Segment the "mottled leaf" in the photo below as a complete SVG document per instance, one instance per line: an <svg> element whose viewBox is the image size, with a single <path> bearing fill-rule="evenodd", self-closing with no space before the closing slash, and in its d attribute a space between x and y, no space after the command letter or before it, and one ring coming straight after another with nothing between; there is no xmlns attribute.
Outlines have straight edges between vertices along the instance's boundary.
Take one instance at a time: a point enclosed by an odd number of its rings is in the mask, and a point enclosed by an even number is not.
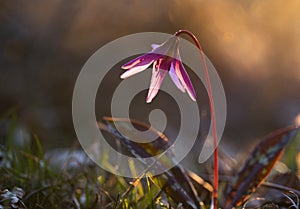
<svg viewBox="0 0 300 209"><path fill-rule="evenodd" d="M230 209L240 205L248 199L250 194L254 192L260 185L270 172L276 162L280 157L284 148L289 141L295 136L299 128L295 126L291 126L286 128L278 130L277 131L266 136L255 148L252 152L248 159L235 177L231 181L227 187L225 193L221 202L223 207L221 208Z"/></svg>
<svg viewBox="0 0 300 209"><path fill-rule="evenodd" d="M171 146L166 136L156 130L151 128L147 125L136 121L126 119L118 118L109 118L105 117L104 121L106 125L102 124L99 124L100 128L107 131L113 135L116 139L120 141L123 146L135 157L139 159L147 165L153 165L151 169L160 169L170 164L172 165L176 161L172 152L166 152L165 156L161 157L155 162L145 161L145 158L151 157L162 153ZM169 170L167 170L161 174L151 177L152 181L161 189L172 198L175 202L183 204L185 208L190 208L197 209L202 208L197 194L186 172L183 167L178 164ZM134 142L127 137L122 135L115 127L116 122L118 124L118 128L123 127L125 130L128 124L128 123L132 123L135 127L141 130L150 130L157 135L157 139L149 143L138 143Z"/></svg>

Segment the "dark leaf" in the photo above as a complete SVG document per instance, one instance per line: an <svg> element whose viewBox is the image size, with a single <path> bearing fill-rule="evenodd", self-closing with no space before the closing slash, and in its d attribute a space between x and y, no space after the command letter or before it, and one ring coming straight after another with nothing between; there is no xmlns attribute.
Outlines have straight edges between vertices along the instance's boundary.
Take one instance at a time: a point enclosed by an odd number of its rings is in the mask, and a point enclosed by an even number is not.
<svg viewBox="0 0 300 209"><path fill-rule="evenodd" d="M151 169L159 169L168 165L173 165L175 160L174 156L172 152L167 152L155 162L144 161L147 157L151 157L162 153L166 150L170 148L170 144L166 136L158 131L153 129L149 129L148 125L135 121L126 119L118 118L109 118L105 117L104 121L106 125L100 123L99 126L102 130L105 130L112 134L116 139L120 141L123 146L135 157L140 159L145 165L151 165ZM201 208L200 201L192 183L183 167L178 164L169 170L167 170L161 174L151 177L152 181L161 189L172 198L175 202L184 204L185 208L191 208L196 209ZM118 123L118 128L122 128L126 129L128 123L132 123L135 127L141 130L150 130L157 135L157 139L149 143L137 143L131 140L127 137L122 135L115 127L115 123ZM133 131L131 130L127 130L128 132Z"/></svg>
<svg viewBox="0 0 300 209"><path fill-rule="evenodd" d="M233 179L229 184L226 189L225 194L221 202L223 207L221 208L230 209L240 205L249 198L249 195L255 191L260 185L270 172L276 162L280 157L284 148L289 141L295 136L299 128L295 126L291 126L286 128L278 130L275 132L268 135L257 145L244 165Z"/></svg>

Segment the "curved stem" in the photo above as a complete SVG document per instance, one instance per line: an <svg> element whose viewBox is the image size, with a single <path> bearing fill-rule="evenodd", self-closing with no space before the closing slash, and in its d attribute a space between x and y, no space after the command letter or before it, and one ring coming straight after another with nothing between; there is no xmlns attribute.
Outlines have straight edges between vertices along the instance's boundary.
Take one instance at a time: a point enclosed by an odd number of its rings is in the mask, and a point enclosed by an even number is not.
<svg viewBox="0 0 300 209"><path fill-rule="evenodd" d="M192 38L192 39L196 45L199 50L200 55L203 66L205 78L207 84L207 88L210 106L210 111L212 123L213 140L214 148L214 189L213 193L214 203L214 209L217 209L218 201L218 151L217 142L218 144L217 138L216 119L214 105L214 101L212 95L212 90L209 75L203 51L201 46L199 42L195 36L189 31L185 30L179 30L173 35L178 36L182 34L185 34Z"/></svg>

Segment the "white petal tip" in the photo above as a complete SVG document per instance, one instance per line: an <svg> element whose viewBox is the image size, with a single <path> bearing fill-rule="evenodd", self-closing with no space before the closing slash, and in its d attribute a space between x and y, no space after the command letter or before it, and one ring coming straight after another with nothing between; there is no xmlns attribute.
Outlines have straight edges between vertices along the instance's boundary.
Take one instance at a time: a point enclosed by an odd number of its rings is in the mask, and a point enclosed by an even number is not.
<svg viewBox="0 0 300 209"><path fill-rule="evenodd" d="M127 77L127 76L123 74L119 77L122 79L126 79Z"/></svg>
<svg viewBox="0 0 300 209"><path fill-rule="evenodd" d="M196 102L196 96L195 96L191 94L189 94L190 98L195 102Z"/></svg>
<svg viewBox="0 0 300 209"><path fill-rule="evenodd" d="M161 46L162 45L156 44L151 44L152 50L153 50Z"/></svg>

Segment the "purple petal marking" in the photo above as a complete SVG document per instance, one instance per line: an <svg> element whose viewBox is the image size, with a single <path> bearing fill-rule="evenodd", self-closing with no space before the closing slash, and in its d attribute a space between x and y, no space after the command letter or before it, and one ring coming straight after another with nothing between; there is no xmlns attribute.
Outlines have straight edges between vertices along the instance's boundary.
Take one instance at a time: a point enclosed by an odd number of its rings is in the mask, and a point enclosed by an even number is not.
<svg viewBox="0 0 300 209"><path fill-rule="evenodd" d="M193 101L196 101L196 94L194 88L188 75L181 61L177 60L174 61L175 66L175 70L176 74L186 90Z"/></svg>
<svg viewBox="0 0 300 209"><path fill-rule="evenodd" d="M148 53L143 55L142 55L130 61L122 66L123 69L127 69L120 77L123 79L127 78L144 70L148 68L155 60L159 59L162 55L158 54Z"/></svg>
<svg viewBox="0 0 300 209"><path fill-rule="evenodd" d="M153 100L153 98L157 95L158 91L159 90L163 80L167 72L168 71L160 67L163 61L163 59L161 59L159 60L154 62L153 67L152 75L151 79L150 86L147 97L146 102L149 103Z"/></svg>
<svg viewBox="0 0 300 209"><path fill-rule="evenodd" d="M171 65L170 69L169 74L172 80L179 90L183 92L184 94L185 90L185 89L183 85L179 79L176 73L175 68L175 64L174 60L171 64Z"/></svg>

